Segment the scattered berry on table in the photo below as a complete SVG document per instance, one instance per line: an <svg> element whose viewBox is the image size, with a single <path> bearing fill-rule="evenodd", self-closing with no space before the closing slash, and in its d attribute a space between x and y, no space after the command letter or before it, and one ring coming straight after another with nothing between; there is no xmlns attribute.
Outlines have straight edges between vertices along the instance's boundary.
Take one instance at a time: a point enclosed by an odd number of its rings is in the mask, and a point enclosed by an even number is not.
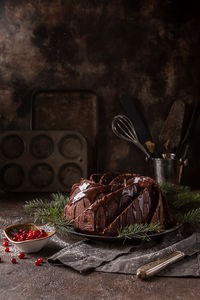
<svg viewBox="0 0 200 300"><path fill-rule="evenodd" d="M23 259L25 257L24 253L20 253L18 256L19 259Z"/></svg>
<svg viewBox="0 0 200 300"><path fill-rule="evenodd" d="M8 241L5 241L3 244L3 246L7 247L8 245Z"/></svg>
<svg viewBox="0 0 200 300"><path fill-rule="evenodd" d="M5 252L9 252L9 247L6 247L5 250Z"/></svg>
<svg viewBox="0 0 200 300"><path fill-rule="evenodd" d="M16 264L16 259L14 258L12 258L11 261L13 264Z"/></svg>
<svg viewBox="0 0 200 300"><path fill-rule="evenodd" d="M40 263L43 263L43 258L39 258L37 261Z"/></svg>
<svg viewBox="0 0 200 300"><path fill-rule="evenodd" d="M40 262L37 260L36 259L35 264L36 266L40 266Z"/></svg>

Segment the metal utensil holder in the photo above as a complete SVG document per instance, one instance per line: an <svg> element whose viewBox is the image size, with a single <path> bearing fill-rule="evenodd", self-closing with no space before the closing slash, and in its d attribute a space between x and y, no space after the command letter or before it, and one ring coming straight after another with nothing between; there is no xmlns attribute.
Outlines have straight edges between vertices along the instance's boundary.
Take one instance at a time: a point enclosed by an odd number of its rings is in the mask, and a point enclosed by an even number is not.
<svg viewBox="0 0 200 300"><path fill-rule="evenodd" d="M154 171L154 176L155 180L159 183L163 183L168 182L175 184L180 184L182 175L183 167L188 165L187 164L187 160L184 160L176 158L172 154L170 158L152 158L153 165Z"/></svg>

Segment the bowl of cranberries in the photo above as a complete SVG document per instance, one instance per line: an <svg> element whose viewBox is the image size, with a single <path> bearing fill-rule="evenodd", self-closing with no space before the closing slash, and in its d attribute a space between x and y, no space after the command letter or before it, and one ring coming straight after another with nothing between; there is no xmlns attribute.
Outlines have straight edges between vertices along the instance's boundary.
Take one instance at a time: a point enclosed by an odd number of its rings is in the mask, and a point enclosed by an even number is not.
<svg viewBox="0 0 200 300"><path fill-rule="evenodd" d="M47 232L43 229L41 229L34 224L33 223L29 223L27 224L18 224L6 227L4 230L4 233L7 238L11 244L15 245L21 252L26 253L34 253L40 251L54 234L56 233L55 231L51 232Z"/></svg>

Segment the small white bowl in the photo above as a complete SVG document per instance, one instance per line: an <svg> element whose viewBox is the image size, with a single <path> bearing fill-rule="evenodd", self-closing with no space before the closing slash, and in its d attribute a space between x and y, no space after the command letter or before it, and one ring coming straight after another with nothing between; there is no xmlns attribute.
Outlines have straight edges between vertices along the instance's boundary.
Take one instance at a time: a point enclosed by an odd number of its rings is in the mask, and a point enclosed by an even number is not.
<svg viewBox="0 0 200 300"><path fill-rule="evenodd" d="M14 233L19 231L20 227L21 228L25 230L40 230L40 228L36 226L36 225L32 223L27 223L29 224L18 224L6 227L4 230L4 233L7 238L11 244L15 245L21 252L26 253L34 253L40 251L49 240L56 232L57 231L50 232L46 232L48 236L42 238L30 240L25 240L21 242L17 242L12 240L12 237Z"/></svg>

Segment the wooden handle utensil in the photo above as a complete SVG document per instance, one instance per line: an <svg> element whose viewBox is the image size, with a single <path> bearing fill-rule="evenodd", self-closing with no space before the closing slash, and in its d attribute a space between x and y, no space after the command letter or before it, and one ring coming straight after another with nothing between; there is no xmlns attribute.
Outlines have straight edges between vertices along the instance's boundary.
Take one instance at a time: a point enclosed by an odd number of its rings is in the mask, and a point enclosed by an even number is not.
<svg viewBox="0 0 200 300"><path fill-rule="evenodd" d="M141 268L137 269L137 273L136 274L137 278L145 279L151 277L155 275L165 268L167 266L178 261L184 257L186 255L182 252L180 251L176 251L174 252L168 256L165 257L149 263L140 267Z"/></svg>

